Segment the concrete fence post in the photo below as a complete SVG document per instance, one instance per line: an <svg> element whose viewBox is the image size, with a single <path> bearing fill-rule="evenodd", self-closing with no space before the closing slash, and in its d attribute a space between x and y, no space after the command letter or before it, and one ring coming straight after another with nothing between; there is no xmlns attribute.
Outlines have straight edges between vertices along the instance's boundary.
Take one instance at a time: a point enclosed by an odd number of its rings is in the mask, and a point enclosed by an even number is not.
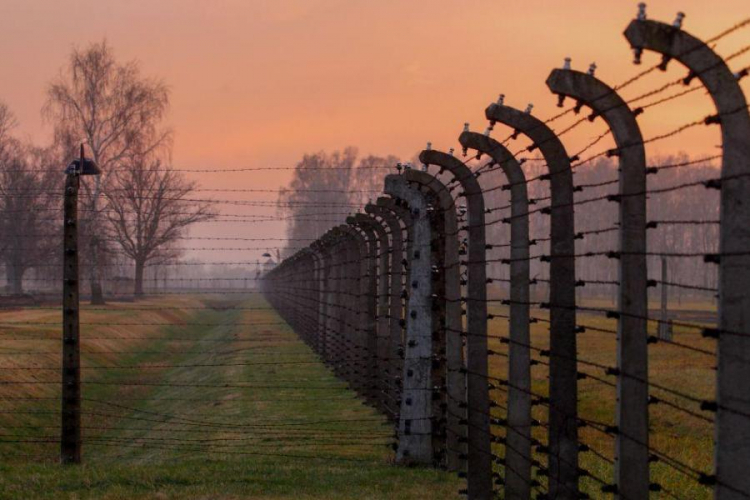
<svg viewBox="0 0 750 500"><path fill-rule="evenodd" d="M632 21L624 33L636 55L636 62L640 62L640 54L644 49L662 54L663 68L672 59L687 67L690 72L689 78L698 78L709 93L717 111L715 120L721 127L722 149L719 269L719 325L717 383L717 413L715 427L715 497L719 500L744 498L750 489L750 420L750 402L745 384L740 382L750 380L750 313L750 296L747 292L747 285L750 281L750 232L747 228L750 217L750 205L747 201L750 194L750 118L745 97L736 77L721 58L707 45L679 27L645 19Z"/></svg>
<svg viewBox="0 0 750 500"><path fill-rule="evenodd" d="M344 337L348 350L347 363L352 385L361 396L370 400L367 384L366 368L368 355L366 347L366 306L364 293L367 289L368 255L368 247L364 236L356 229L350 225L339 225L340 230L349 236L348 252L345 263L346 275L344 287L345 291L342 298L342 306L344 310L345 324L345 333Z"/></svg>
<svg viewBox="0 0 750 500"><path fill-rule="evenodd" d="M464 471L466 466L466 425L462 425L460 421L465 412L466 398L466 376L464 369L463 341L461 336L462 328L458 225L455 202L448 188L433 175L409 168L403 175L407 181L431 192L443 217L443 235L439 236L443 241L443 255L440 259L444 283L444 320L443 327L445 331L444 340L447 402L445 414L446 422L446 465L449 470Z"/></svg>
<svg viewBox="0 0 750 500"><path fill-rule="evenodd" d="M539 149L548 165L551 197L550 213L550 284L548 305L550 312L549 443L549 498L573 500L578 497L578 474L577 356L575 294L575 240L573 193L574 189L570 159L560 140L548 126L531 115L500 103L489 105L485 113L491 124L502 123L527 136L533 143L528 150Z"/></svg>
<svg viewBox="0 0 750 500"><path fill-rule="evenodd" d="M347 223L361 234L364 238L366 252L361 263L361 278L359 282L359 292L360 314L357 326L360 333L362 357L360 362L365 394L371 405L376 407L380 404L376 380L377 360L377 321L378 241L377 235L371 224L362 224L355 215L347 218Z"/></svg>
<svg viewBox="0 0 750 500"><path fill-rule="evenodd" d="M460 196L466 197L468 213L468 237L469 243L467 267L468 274L466 371L467 385L467 433L468 437L467 456L467 479L468 495L471 500L482 500L491 498L493 494L492 477L492 459L490 437L490 410L488 373L486 263L485 208L482 190L475 176L468 167L450 154L430 149L420 152L420 161L427 165L435 165L449 172L459 183L463 190Z"/></svg>
<svg viewBox="0 0 750 500"><path fill-rule="evenodd" d="M335 274L333 280L334 296L333 319L335 343L335 374L351 383L347 356L351 355L345 340L347 332L346 322L345 297L348 276L347 272L348 268L346 262L349 257L351 242L349 237L337 225L335 229L337 236L337 241L335 249L335 259L333 269Z"/></svg>
<svg viewBox="0 0 750 500"><path fill-rule="evenodd" d="M402 176L390 174L385 179L385 193L405 200L409 205L412 217L414 241L412 251L409 288L410 292L407 315L407 328L404 365L402 400L399 427L399 440L396 459L398 463L430 465L433 461L432 430L432 397L431 374L432 336L432 305L430 243L432 235L427 210L428 206L424 197L418 190L410 188Z"/></svg>
<svg viewBox="0 0 750 500"><path fill-rule="evenodd" d="M307 333L305 328L300 328L301 324L302 309L301 302L305 302L300 298L304 294L305 282L304 278L306 273L300 263L306 260L304 253L299 253L292 256L291 264L288 268L289 273L289 284L290 294L292 301L292 326L294 330L298 332L303 341L309 345L309 340L306 335Z"/></svg>
<svg viewBox="0 0 750 500"><path fill-rule="evenodd" d="M387 329L379 331L379 345L383 345L378 350L383 360L382 370L386 384L384 388L387 392L385 398L387 415L392 419L397 419L399 409L397 403L399 392L396 382L396 377L400 377L402 366L398 351L402 343L400 322L403 318L400 294L403 287L402 278L405 271L402 228L398 218L389 210L381 206L368 204L364 210L372 216L377 216L388 228L390 239L390 251L388 256L390 261L388 287L385 292L386 304L385 316L381 318ZM381 284L381 294L383 289Z"/></svg>
<svg viewBox="0 0 750 500"><path fill-rule="evenodd" d="M446 460L445 421L447 394L443 389L446 384L445 339L446 331L444 327L445 311L444 251L445 241L444 219L434 192L417 183L409 182L408 178L411 172L411 168L406 168L403 175L411 187L417 189L423 194L428 205L428 216L431 226L431 237L430 246L432 305L432 386L434 391L432 401L432 413L433 461L436 466L444 466Z"/></svg>
<svg viewBox="0 0 750 500"><path fill-rule="evenodd" d="M328 242L330 235L330 231L313 243L313 248L317 251L320 256L321 265L319 273L320 284L318 322L317 345L317 350L322 360L327 361L327 356L328 316L330 312L329 301L330 289L331 263Z"/></svg>
<svg viewBox="0 0 750 500"><path fill-rule="evenodd" d="M347 301L351 302L351 298L347 296L349 280L349 266L348 261L351 257L352 249L352 242L350 236L342 230L341 226L337 226L338 241L333 269L335 273L334 280L335 297L334 316L334 327L336 342L336 356L335 371L336 375L353 385L351 378L351 364L352 350L348 344L349 329L347 325L349 312L346 308Z"/></svg>
<svg viewBox="0 0 750 500"><path fill-rule="evenodd" d="M292 257L294 265L294 274L290 281L294 300L294 311L295 309L293 328L307 345L313 348L314 344L312 336L313 332L309 310L310 306L310 300L313 296L310 272L314 271L315 265L313 254L309 248L304 248L298 252Z"/></svg>
<svg viewBox="0 0 750 500"><path fill-rule="evenodd" d="M461 134L459 141L464 148L476 150L480 154L488 154L496 164L500 166L511 186L510 251L510 268L509 349L507 423L505 458L505 498L515 500L528 500L531 494L532 438L531 391L529 287L530 272L529 253L529 204L525 176L519 164L508 150L498 142L486 135L468 131Z"/></svg>
<svg viewBox="0 0 750 500"><path fill-rule="evenodd" d="M619 275L617 353L618 366L616 424L619 431L615 439L615 481L618 498L645 498L649 496L648 373L647 319L648 306L646 243L646 159L642 135L634 114L616 91L590 74L568 69L555 69L549 77L546 85L558 96L571 97L594 111L590 118L602 117L610 128L617 147L611 154L619 158L619 194L611 199L619 203Z"/></svg>
<svg viewBox="0 0 750 500"><path fill-rule="evenodd" d="M310 309L310 314L313 324L311 328L311 348L321 357L321 344L323 313L324 281L325 266L324 257L322 252L317 245L314 244L309 247L313 259L314 267L312 273ZM318 239L313 243L319 243Z"/></svg>
<svg viewBox="0 0 750 500"><path fill-rule="evenodd" d="M308 247L308 251L311 257L312 265L309 271L309 297L306 316L309 317L310 326L309 327L310 345L312 350L318 354L320 324L319 323L320 316L321 292L322 256L311 247Z"/></svg>
<svg viewBox="0 0 750 500"><path fill-rule="evenodd" d="M401 199L381 197L377 199L377 204L392 212L403 224L406 235L405 244L405 258L402 262L404 269L399 283L398 300L399 325L398 338L392 338L394 351L396 355L393 362L397 364L396 386L398 390L396 402L400 411L402 403L401 398L401 391L403 383L403 362L405 342L404 343L407 321L406 308L408 304L409 292L408 284L410 279L412 252L414 237L414 230L413 221L410 211Z"/></svg>
<svg viewBox="0 0 750 500"><path fill-rule="evenodd" d="M354 222L366 230L372 239L372 252L370 266L370 275L368 283L368 314L373 313L372 317L367 319L374 322L371 334L369 334L369 348L372 354L370 370L373 395L378 406L383 412L387 412L386 400L387 382L381 371L381 367L386 366L388 362L387 344L381 340L388 338L387 320L389 280L390 269L389 262L389 242L387 233L381 224L371 216L359 213L354 216Z"/></svg>

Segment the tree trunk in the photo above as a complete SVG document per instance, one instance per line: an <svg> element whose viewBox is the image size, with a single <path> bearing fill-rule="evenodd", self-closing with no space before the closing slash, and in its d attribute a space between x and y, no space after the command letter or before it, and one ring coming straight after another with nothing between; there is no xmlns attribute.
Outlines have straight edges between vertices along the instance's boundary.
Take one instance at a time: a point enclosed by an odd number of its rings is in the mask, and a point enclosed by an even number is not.
<svg viewBox="0 0 750 500"><path fill-rule="evenodd" d="M91 305L105 305L100 277L99 260L99 247L97 239L93 238L91 244L91 253L92 261L90 277L91 285Z"/></svg>
<svg viewBox="0 0 750 500"><path fill-rule="evenodd" d="M135 259L135 284L134 293L136 297L143 296L143 279L145 266L145 262L140 259Z"/></svg>
<svg viewBox="0 0 750 500"><path fill-rule="evenodd" d="M24 270L21 264L11 259L7 264L7 269L9 290L12 295L19 295L23 294L23 278Z"/></svg>

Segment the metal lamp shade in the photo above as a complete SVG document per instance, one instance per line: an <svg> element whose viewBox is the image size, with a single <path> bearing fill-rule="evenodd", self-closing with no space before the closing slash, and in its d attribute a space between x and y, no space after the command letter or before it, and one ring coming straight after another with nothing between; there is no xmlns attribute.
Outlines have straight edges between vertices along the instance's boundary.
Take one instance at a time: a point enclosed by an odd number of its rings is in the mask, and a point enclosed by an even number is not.
<svg viewBox="0 0 750 500"><path fill-rule="evenodd" d="M73 174L84 175L100 175L101 171L95 161L87 158L82 160L80 159L73 160L65 169L65 174L69 175ZM83 164L81 167L81 162Z"/></svg>

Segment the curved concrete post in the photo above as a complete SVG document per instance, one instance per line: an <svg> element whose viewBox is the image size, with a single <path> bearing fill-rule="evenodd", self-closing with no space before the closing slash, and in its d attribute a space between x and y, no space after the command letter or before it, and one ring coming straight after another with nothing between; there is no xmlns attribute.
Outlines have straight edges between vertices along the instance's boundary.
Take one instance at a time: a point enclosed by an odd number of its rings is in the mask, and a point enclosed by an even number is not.
<svg viewBox="0 0 750 500"><path fill-rule="evenodd" d="M613 199L619 202L619 284L618 308L621 314L618 322L617 345L617 366L620 373L617 380L617 399L616 424L619 430L615 443L615 481L617 485L617 496L621 498L645 498L649 496L648 375L647 319L648 307L646 244L646 159L642 135L634 114L616 91L591 75L573 70L554 70L546 82L552 93L576 99L593 110L592 119L599 115L607 122L617 146L615 153L619 158L619 196Z"/></svg>
<svg viewBox="0 0 750 500"><path fill-rule="evenodd" d="M290 276L296 267L296 260L293 255L291 258L286 261L286 264L279 274L283 280L283 294L281 298L284 303L285 315L285 319L295 331L297 327L297 307L294 295L295 291L292 289Z"/></svg>
<svg viewBox="0 0 750 500"><path fill-rule="evenodd" d="M329 319L332 325L331 333L332 345L332 355L334 371L340 377L343 372L343 332L345 331L343 323L343 310L341 302L344 281L345 271L344 261L346 257L346 249L345 238L338 227L332 229L335 234L335 240L332 249L332 267L331 271L332 293L332 301L331 313Z"/></svg>
<svg viewBox="0 0 750 500"><path fill-rule="evenodd" d="M366 318L367 310L365 293L367 285L367 274L369 269L368 256L368 245L364 236L356 229L349 225L340 225L339 227L343 233L347 234L351 240L346 264L347 274L345 281L345 294L342 298L345 311L347 335L345 336L349 351L349 368L352 378L352 383L361 396L369 399L368 383L366 370L368 354L366 347Z"/></svg>
<svg viewBox="0 0 750 500"><path fill-rule="evenodd" d="M321 333L321 326L324 290L324 260L322 252L315 246L314 243L308 247L313 257L314 268L311 271L311 283L310 289L311 293L310 306L310 317L312 322L311 329L311 347L320 357Z"/></svg>
<svg viewBox="0 0 750 500"><path fill-rule="evenodd" d="M375 382L377 363L377 332L376 327L378 284L378 245L377 236L370 226L359 224L354 216L348 216L345 221L364 238L366 252L363 259L359 262L361 277L358 283L359 296L357 300L359 307L359 320L356 324L360 346L361 355L358 367L364 381L365 397L373 407L378 405L377 390Z"/></svg>
<svg viewBox="0 0 750 500"><path fill-rule="evenodd" d="M462 328L458 227L455 203L449 191L444 184L431 174L409 168L403 175L408 182L421 186L431 192L443 217L444 253L441 259L441 271L444 275L444 310L445 348L447 405L446 420L447 431L446 440L446 450L447 466L448 470L461 471L465 469L466 441L466 426L459 422L466 415L466 375L464 371L463 341L461 336Z"/></svg>
<svg viewBox="0 0 750 500"><path fill-rule="evenodd" d="M374 322L371 335L368 336L371 355L371 372L374 397L379 408L387 413L386 397L388 380L382 376L381 366L386 366L389 360L387 350L388 328L387 322L389 279L390 270L389 261L389 242L387 233L381 224L369 215L359 213L354 216L354 222L365 229L372 238L374 251L370 265L370 275L368 283L368 309L372 309L373 316L368 319Z"/></svg>
<svg viewBox="0 0 750 500"><path fill-rule="evenodd" d="M297 317L298 329L301 333L306 343L312 348L314 348L314 341L313 334L315 326L313 317L311 313L313 294L313 276L316 264L314 255L309 248L305 248L299 251L299 258L297 269L299 273L297 280L302 280L292 286L297 289L295 294L298 298L298 308L299 313Z"/></svg>
<svg viewBox="0 0 750 500"><path fill-rule="evenodd" d="M304 329L300 327L302 314L299 297L300 282L296 282L300 273L302 267L299 263L307 256L299 253L294 255L287 269L287 280L291 305L291 316L290 320L293 330L298 333L303 340L307 343Z"/></svg>
<svg viewBox="0 0 750 500"><path fill-rule="evenodd" d="M323 266L324 264L322 255L312 247L308 247L307 251L310 253L312 265L308 271L309 283L309 294L308 305L306 313L310 323L308 327L310 339L310 347L315 353L319 355L319 347L320 341L319 337L321 326L320 322L321 316L322 282Z"/></svg>
<svg viewBox="0 0 750 500"><path fill-rule="evenodd" d="M402 307L400 294L403 287L402 278L404 271L404 257L402 229L398 219L392 211L377 205L369 204L365 206L366 213L379 218L388 228L390 237L389 256L390 262L388 283L389 287L385 292L387 303L384 317L379 317L386 325L387 330L381 330L383 337L379 337L379 342L384 346L378 351L382 353L382 359L387 363L383 370L385 377L387 395L385 399L389 418L396 419L399 411L397 403L399 391L396 382L396 377L400 376L402 365L398 350L401 345L401 326L399 322L402 318Z"/></svg>
<svg viewBox="0 0 750 500"><path fill-rule="evenodd" d="M328 318L330 347L328 349L334 372L339 378L348 378L345 374L345 361L343 355L346 351L343 337L346 330L344 323L344 311L342 302L346 273L345 261L347 257L347 245L345 236L337 226L331 230L332 234L331 259L331 274L330 313Z"/></svg>
<svg viewBox="0 0 750 500"><path fill-rule="evenodd" d="M549 171L551 201L550 206L550 283L549 296L550 318L549 448L549 498L574 499L578 497L577 356L575 294L575 244L573 181L569 157L561 142L550 128L530 114L502 104L491 104L484 113L491 123L500 122L527 136L535 143L529 149L538 148L546 161Z"/></svg>
<svg viewBox="0 0 750 500"><path fill-rule="evenodd" d="M411 256L410 297L409 301L404 366L402 401L399 426L399 441L396 460L400 463L429 465L433 463L432 428L432 386L431 382L432 346L432 300L430 248L431 232L427 203L423 195L417 190L409 187L403 176L390 174L385 179L385 193L404 200L409 204L413 222L414 243Z"/></svg>
<svg viewBox="0 0 750 500"><path fill-rule="evenodd" d="M530 272L529 251L529 205L525 176L519 164L510 152L501 144L488 136L472 132L463 132L458 140L463 148L476 150L481 154L488 154L502 169L511 187L510 288L509 334L510 340L509 349L507 423L511 430L506 435L505 463L506 467L505 484L505 499L526 500L531 497L531 469L532 465L531 444L531 391L529 285Z"/></svg>
<svg viewBox="0 0 750 500"><path fill-rule="evenodd" d="M298 314L296 318L297 323L296 328L303 340L313 349L315 348L315 340L314 335L316 327L317 314L313 315L312 311L317 309L314 303L314 298L317 294L314 290L314 276L317 265L316 260L316 256L310 248L303 248L298 252L297 273L296 277L292 280L294 284Z"/></svg>
<svg viewBox="0 0 750 500"><path fill-rule="evenodd" d="M447 385L445 356L446 352L445 307L446 302L445 287L444 259L445 255L445 221L437 199L434 192L415 182L409 182L410 168L406 168L403 174L410 186L417 189L423 194L428 205L428 214L431 226L430 259L432 266L431 280L432 300L432 387L437 390L433 393L432 403L433 429L432 428L434 462L435 466L446 466L446 427L447 393L441 389Z"/></svg>
<svg viewBox="0 0 750 500"><path fill-rule="evenodd" d="M490 419L487 346L486 244L485 227L485 205L480 185L471 170L452 155L433 150L425 150L420 153L420 162L429 165L436 165L451 173L460 183L467 201L468 229L469 248L468 252L467 347L466 354L468 419L467 474L468 498L477 499L490 499L493 493L492 480L492 459L490 439Z"/></svg>
<svg viewBox="0 0 750 500"><path fill-rule="evenodd" d="M401 303L401 318L404 320L399 322L401 328L400 341L398 349L401 349L401 357L403 357L403 348L406 326L406 309L409 297L408 290L408 285L410 277L410 264L413 253L412 251L414 238L413 231L413 221L410 210L404 201L399 199L380 197L377 201L378 205L388 209L394 213L403 223L406 235L405 244L405 253L406 257L403 261L404 273L402 276L401 291L399 294L399 299ZM398 383L401 384L401 371L400 369Z"/></svg>
<svg viewBox="0 0 750 500"><path fill-rule="evenodd" d="M339 237L336 284L336 317L338 348L337 364L338 374L353 386L351 378L353 371L352 363L355 353L350 339L351 335L350 323L352 311L350 307L353 299L349 294L351 281L351 262L355 244L351 236L345 232L338 226Z"/></svg>
<svg viewBox="0 0 750 500"><path fill-rule="evenodd" d="M447 394L444 389L447 385L445 356L446 349L445 308L446 303L444 263L445 251L445 238L444 219L434 192L418 184L409 182L407 176L410 169L406 169L403 175L411 187L415 188L423 194L427 203L428 216L431 226L430 255L431 269L432 345L432 387L434 391L432 399L432 416L433 462L436 467L445 467L447 458L446 439L446 428Z"/></svg>
<svg viewBox="0 0 750 500"><path fill-rule="evenodd" d="M359 283L361 309L363 313L357 326L360 332L363 355L361 361L361 368L365 384L366 396L372 406L379 406L379 398L376 378L377 374L377 317L378 247L378 237L371 224L361 224L355 216L349 216L346 220L350 226L361 232L365 239L367 251L366 258L360 263L364 270L363 278Z"/></svg>
<svg viewBox="0 0 750 500"><path fill-rule="evenodd" d="M631 22L624 34L635 50L637 62L643 49L662 53L665 67L669 59L677 60L690 70L690 75L698 78L710 94L718 113L717 120L721 127L722 147L719 283L719 327L717 385L717 400L718 406L715 429L715 458L716 478L715 497L722 500L742 498L750 489L750 437L750 403L744 381L750 380L750 364L743 360L750 359L750 296L747 292L747 285L750 281L750 231L747 224L750 216L750 141L750 119L744 94L735 77L722 59L705 43L677 27L654 21L639 20Z"/></svg>
<svg viewBox="0 0 750 500"><path fill-rule="evenodd" d="M317 305L314 300L317 296L315 281L315 275L318 264L316 255L309 247L301 249L298 253L299 261L297 266L298 274L296 280L299 282L294 285L297 290L299 315L297 320L299 324L298 326L302 337L311 349L315 349L316 341L315 335L317 328Z"/></svg>
<svg viewBox="0 0 750 500"><path fill-rule="evenodd" d="M286 278L286 270L287 265L281 266L281 265L273 270L274 274L272 278L273 288L273 292L271 296L275 304L279 304L279 309L286 322L289 316L288 308L280 299L286 296L288 291L284 282L283 278Z"/></svg>
<svg viewBox="0 0 750 500"><path fill-rule="evenodd" d="M285 320L293 326L294 321L293 316L293 303L290 299L291 294L288 276L290 268L294 265L293 261L288 261L284 267L279 270L278 275L281 292L277 297L277 301L283 302L283 308L285 312Z"/></svg>
<svg viewBox="0 0 750 500"><path fill-rule="evenodd" d="M328 361L328 337L330 328L329 319L331 312L331 298L332 285L331 281L332 271L331 247L332 231L328 230L320 239L316 240L313 244L314 249L321 255L322 265L320 275L321 283L320 310L319 314L318 351L321 357L324 361Z"/></svg>
<svg viewBox="0 0 750 500"><path fill-rule="evenodd" d="M313 242L310 246L319 257L320 266L317 273L319 283L318 288L319 295L317 329L316 340L317 338L316 351L324 363L326 359L326 354L325 350L326 340L327 305L330 269L327 255L328 249L324 243L327 233L320 238Z"/></svg>
<svg viewBox="0 0 750 500"><path fill-rule="evenodd" d="M406 278L408 278L409 267L408 263L411 258L411 250L413 242L413 223L411 214L408 207L404 206L403 200L382 197L377 200L378 205L386 208L392 211L403 222L406 233L406 252L407 256L406 271L407 271Z"/></svg>
<svg viewBox="0 0 750 500"><path fill-rule="evenodd" d="M352 345L351 318L353 311L351 305L353 301L351 294L351 284L352 280L351 263L354 258L354 252L358 250L357 243L346 230L348 226L336 226L339 237L336 254L337 258L334 265L336 272L335 281L336 293L335 319L337 343L337 359L336 370L337 376L346 380L354 389L356 384L351 378L354 371L353 365L356 352Z"/></svg>

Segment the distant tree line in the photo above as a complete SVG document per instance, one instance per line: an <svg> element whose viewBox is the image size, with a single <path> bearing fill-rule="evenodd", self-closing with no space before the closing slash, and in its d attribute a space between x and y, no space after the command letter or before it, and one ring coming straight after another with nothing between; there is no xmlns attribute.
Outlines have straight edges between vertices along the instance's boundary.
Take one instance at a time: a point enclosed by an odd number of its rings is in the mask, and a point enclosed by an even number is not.
<svg viewBox="0 0 750 500"><path fill-rule="evenodd" d="M347 214L360 210L361 204L377 197L382 190L384 176L396 170L370 167L394 167L398 160L395 156L357 158L357 150L351 147L331 153L321 152L307 155L298 163L292 180L279 197L279 213L288 219L288 238L293 239L316 239L336 224L344 223ZM617 260L602 254L619 249L617 226L619 205L613 201L584 201L618 193L618 170L615 161L605 158L574 169L574 184L584 188L575 194L575 210L575 230L582 235L576 241L576 255L592 254L576 259L577 279L589 282L578 290L581 296L615 299L617 288L612 284L618 281ZM647 201L648 220L681 222L661 224L647 231L649 252L711 253L718 250L718 224L701 224L694 221L717 221L719 217L719 197L716 191L699 186L650 194ZM496 189L486 193L488 241L494 245L487 255L490 260L508 257L510 226L500 220L510 215L508 191ZM532 181L527 185L530 202L530 235L536 242L531 248L531 255L549 254L549 217L538 210L550 204L549 182ZM717 269L699 257L691 258L668 258L668 281L696 287L717 288ZM648 190L654 190L719 176L719 168L709 163L697 163L680 167L660 169L658 173L648 175ZM538 300L545 300L547 293L548 265L534 258L531 262L531 276L539 280L534 288ZM670 295L679 299L688 297L711 298L713 293L697 289L670 287ZM501 171L497 169L481 176L480 181L485 189L507 183ZM523 167L528 179L544 174L547 167L541 159L530 159ZM682 164L691 159L683 155L657 157L650 162L651 166ZM509 265L491 261L488 275L508 280ZM661 260L659 256L649 256L648 261L650 279L661 279ZM289 241L289 248L301 246L304 242ZM505 287L499 279L493 286L499 291Z"/></svg>
<svg viewBox="0 0 750 500"><path fill-rule="evenodd" d="M295 168L293 177L288 186L279 190L278 201L279 214L287 224L288 247L298 247L316 239L336 224L344 223L348 214L353 214L361 210L368 201L373 200L382 193L384 175L397 164L398 158L391 155L383 157L370 155L359 159L357 148L348 147L331 153L319 152L305 155ZM295 251L288 248L281 257L291 255Z"/></svg>
<svg viewBox="0 0 750 500"><path fill-rule="evenodd" d="M716 164L698 162L690 165L661 169L647 176L648 191L665 190L647 195L647 221L669 221L647 230L648 252L655 253L705 254L718 251L718 224L696 222L701 221L719 221L719 196L716 190L706 189L703 185L670 191L663 188L719 177L720 173ZM596 281L614 283L618 281L617 259L600 254L619 249L619 234L617 230L619 206L615 201L602 200L585 202L618 192L618 170L616 161L605 158L574 169L574 185L584 188L575 194L575 232L581 233L576 241L576 275L577 279L590 282L578 289L581 296L615 299L617 288L610 284L595 284ZM668 257L668 281L695 287L716 288L718 276L716 266L705 263L701 257ZM533 202L530 219L530 238L538 240L531 248L531 255L549 254L549 216L539 213L538 209L550 204L549 182L528 182L529 197ZM531 276L540 280L534 288L541 301L547 294L548 265L534 258L531 263ZM679 300L690 297L712 298L713 293L697 289L670 286L669 295ZM488 227L489 240L501 244L509 244L509 225L497 222ZM666 166L683 164L692 159L684 155L652 157L649 166ZM500 207L509 205L508 191L494 190L487 195L487 207ZM652 255L647 258L649 279L661 280L661 256ZM523 166L528 179L545 173L546 167L542 161L529 161ZM508 266L497 263L490 263L490 274L508 279ZM484 186L505 182L500 173L481 177ZM488 221L509 216L506 210L490 213ZM492 257L504 256L509 249L502 247L492 250Z"/></svg>

